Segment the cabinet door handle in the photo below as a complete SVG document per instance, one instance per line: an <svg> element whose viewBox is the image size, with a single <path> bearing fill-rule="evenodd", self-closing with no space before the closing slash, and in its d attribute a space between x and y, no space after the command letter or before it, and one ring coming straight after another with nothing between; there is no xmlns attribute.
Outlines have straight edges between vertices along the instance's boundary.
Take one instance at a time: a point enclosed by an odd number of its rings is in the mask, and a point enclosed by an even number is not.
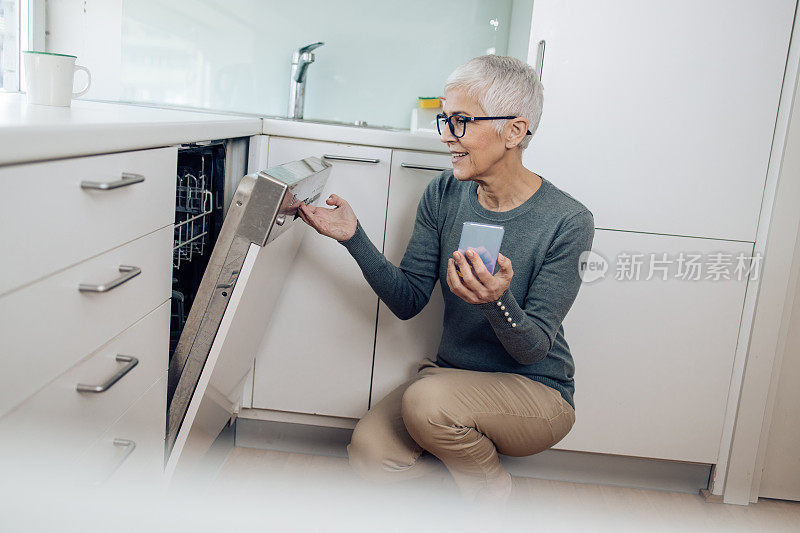
<svg viewBox="0 0 800 533"><path fill-rule="evenodd" d="M139 362L136 357L129 356L118 354L115 359L118 362L126 364L118 370L104 382L98 385L78 384L76 388L78 392L96 393L100 393L109 389L125 375L133 369Z"/></svg>
<svg viewBox="0 0 800 533"><path fill-rule="evenodd" d="M328 154L324 154L323 157L324 159L346 161L361 162L368 163L372 163L376 164L381 161L378 159L366 158L362 158L342 156L332 155Z"/></svg>
<svg viewBox="0 0 800 533"><path fill-rule="evenodd" d="M120 265L119 270L122 274L121 276L103 284L79 284L79 291L84 292L92 292L101 293L108 292L117 287L125 283L131 279L137 276L141 273L141 269L139 267L127 265Z"/></svg>
<svg viewBox="0 0 800 533"><path fill-rule="evenodd" d="M536 68L538 72L539 80L542 81L542 73L544 60L545 48L546 45L545 40L541 40L538 42Z"/></svg>
<svg viewBox="0 0 800 533"><path fill-rule="evenodd" d="M401 163L402 168L414 169L434 171L440 172L443 171L448 170L449 167L441 167L422 165L409 164L405 163Z"/></svg>
<svg viewBox="0 0 800 533"><path fill-rule="evenodd" d="M81 182L81 188L85 189L100 190L108 190L115 189L131 185L145 181L145 177L143 175L123 172L122 176L119 180L104 182L89 181L85 180Z"/></svg>

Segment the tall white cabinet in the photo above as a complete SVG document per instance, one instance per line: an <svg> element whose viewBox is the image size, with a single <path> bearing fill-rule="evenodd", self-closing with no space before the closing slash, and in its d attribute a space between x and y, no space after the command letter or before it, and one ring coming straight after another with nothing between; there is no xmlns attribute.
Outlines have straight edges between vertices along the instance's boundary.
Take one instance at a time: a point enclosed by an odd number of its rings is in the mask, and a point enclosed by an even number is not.
<svg viewBox="0 0 800 533"><path fill-rule="evenodd" d="M610 270L603 280L584 285L563 326L575 360L577 419L572 431L557 448L708 463L717 463L747 278L706 279L708 265L717 257L725 258L724 270L733 275L737 256L752 255L795 6L791 0L765 2L680 1L662 5L625 0L610 2L535 0L528 63L540 67L545 96L542 122L524 158L525 164L586 204L594 213L597 229L593 249L607 259ZM652 253L672 261L667 279L616 280L615 269L626 254L641 253L648 264ZM677 258L681 252L701 255L701 280L675 280ZM745 259L747 269L759 267Z"/></svg>
<svg viewBox="0 0 800 533"><path fill-rule="evenodd" d="M748 1L707 0L702 2L683 0L661 3L621 0L611 2L535 0L528 60L534 66L544 47L542 75L544 102L542 120L523 161L591 208L599 228L749 241L754 243L796 1L792 0Z"/></svg>

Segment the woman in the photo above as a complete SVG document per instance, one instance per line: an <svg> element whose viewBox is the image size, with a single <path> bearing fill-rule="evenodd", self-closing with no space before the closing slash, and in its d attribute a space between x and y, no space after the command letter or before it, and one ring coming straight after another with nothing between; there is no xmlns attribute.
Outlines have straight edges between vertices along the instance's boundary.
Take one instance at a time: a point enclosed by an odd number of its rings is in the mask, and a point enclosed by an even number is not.
<svg viewBox="0 0 800 533"><path fill-rule="evenodd" d="M401 480L422 476L433 467L430 460L420 460L425 451L439 458L451 472L465 500L507 501L513 482L497 455L528 456L550 448L564 437L574 424L574 365L561 323L580 290L579 255L591 247L594 234L594 216L583 204L522 165L522 154L540 123L543 89L534 68L514 58L489 55L472 59L455 70L446 81L443 111L439 119L440 140L450 148L453 166L429 183L418 206L413 234L398 268L389 262L369 240L348 203L334 194L326 201L333 209L300 205L300 217L315 230L342 243L357 262L367 281L392 312L402 319L414 317L426 304L437 280L441 280L445 306L442 338L435 361L423 358L416 375L383 398L358 422L347 450L350 463L362 476L377 480ZM491 274L474 252L457 252L462 225L465 220L505 226L497 273Z"/></svg>

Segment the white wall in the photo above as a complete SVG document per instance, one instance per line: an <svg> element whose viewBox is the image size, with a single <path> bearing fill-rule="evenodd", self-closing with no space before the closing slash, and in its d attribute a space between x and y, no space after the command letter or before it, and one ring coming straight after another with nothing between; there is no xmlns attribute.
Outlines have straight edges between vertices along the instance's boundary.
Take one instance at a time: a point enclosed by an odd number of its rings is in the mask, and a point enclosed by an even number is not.
<svg viewBox="0 0 800 533"><path fill-rule="evenodd" d="M45 41L46 51L79 56L76 63L85 66L91 71L93 76L91 89L86 98L98 100L118 100L120 93L121 53L122 39L121 27L123 0L46 0L46 36ZM82 79L76 82L76 86L82 86Z"/></svg>

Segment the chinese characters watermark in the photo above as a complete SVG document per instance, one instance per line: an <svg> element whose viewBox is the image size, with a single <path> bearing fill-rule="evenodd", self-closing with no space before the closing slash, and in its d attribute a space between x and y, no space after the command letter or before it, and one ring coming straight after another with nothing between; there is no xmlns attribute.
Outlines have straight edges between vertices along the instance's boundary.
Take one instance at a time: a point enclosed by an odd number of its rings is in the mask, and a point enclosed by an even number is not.
<svg viewBox="0 0 800 533"><path fill-rule="evenodd" d="M763 257L759 254L751 255L741 252L736 254L720 252L706 253L680 252L676 254L660 253L638 253L622 252L617 255L613 267L614 279L618 281L647 281L653 279L667 280L674 279L686 281L757 280ZM607 258L592 250L582 252L579 261L579 273L583 283L590 283L606 277L606 273L612 268Z"/></svg>

